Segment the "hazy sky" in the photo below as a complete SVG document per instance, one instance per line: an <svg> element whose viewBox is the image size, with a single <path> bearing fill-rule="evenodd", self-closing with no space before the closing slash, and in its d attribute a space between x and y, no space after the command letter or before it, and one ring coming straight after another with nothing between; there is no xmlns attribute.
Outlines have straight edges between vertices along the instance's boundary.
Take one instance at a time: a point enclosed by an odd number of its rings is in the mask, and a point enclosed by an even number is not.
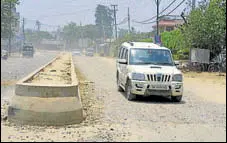
<svg viewBox="0 0 227 143"><path fill-rule="evenodd" d="M35 20L39 20L43 24L47 25L41 25L41 30L52 30L56 29L58 25L63 26L71 21L75 22L79 24L81 20L83 25L86 24L95 24L95 19L94 15L95 13L95 9L98 4L102 4L110 7L111 4L118 4L117 19L117 23L121 22L127 15L127 9L129 6L130 10L131 20L143 21L152 17L156 15L156 7L155 0L20 0L20 5L17 6L17 11L20 12L20 16L26 18L26 23L25 28L35 28ZM131 22L131 26L135 27L138 31L151 31L154 24L144 24L146 25ZM173 0L161 0L160 7L160 11L167 7ZM186 6L186 1L171 14L175 14L179 15ZM177 0L174 4L163 13L165 14L167 13L176 7L182 0ZM120 28L127 28L127 22L125 24L117 26ZM57 26L51 26L55 24Z"/></svg>

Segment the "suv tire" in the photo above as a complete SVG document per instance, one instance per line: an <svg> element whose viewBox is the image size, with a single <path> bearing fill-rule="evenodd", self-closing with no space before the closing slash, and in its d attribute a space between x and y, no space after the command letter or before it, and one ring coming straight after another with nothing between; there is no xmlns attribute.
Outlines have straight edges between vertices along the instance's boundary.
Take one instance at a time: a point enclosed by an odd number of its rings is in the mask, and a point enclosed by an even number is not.
<svg viewBox="0 0 227 143"><path fill-rule="evenodd" d="M117 73L117 89L119 92L123 92L122 86L121 88L119 81L119 77Z"/></svg>
<svg viewBox="0 0 227 143"><path fill-rule="evenodd" d="M126 92L126 98L130 101L134 100L135 98L136 100L136 95L131 93L131 87L132 89L131 85L131 81L129 79L126 84L126 88L125 86Z"/></svg>
<svg viewBox="0 0 227 143"><path fill-rule="evenodd" d="M171 96L171 100L174 102L180 102L182 99L182 95L180 96Z"/></svg>

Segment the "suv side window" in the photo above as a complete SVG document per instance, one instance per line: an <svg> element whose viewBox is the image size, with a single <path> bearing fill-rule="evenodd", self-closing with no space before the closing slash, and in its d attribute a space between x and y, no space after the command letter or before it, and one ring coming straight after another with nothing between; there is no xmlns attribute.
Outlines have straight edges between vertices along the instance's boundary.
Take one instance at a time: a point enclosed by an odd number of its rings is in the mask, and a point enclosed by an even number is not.
<svg viewBox="0 0 227 143"><path fill-rule="evenodd" d="M118 57L119 59L121 55L122 47L120 47L118 53Z"/></svg>
<svg viewBox="0 0 227 143"><path fill-rule="evenodd" d="M125 58L127 62L128 60L128 49L126 49L124 54L125 54L124 58Z"/></svg>
<svg viewBox="0 0 227 143"><path fill-rule="evenodd" d="M125 49L126 48L122 47L120 58L121 59L123 59L124 55Z"/></svg>
<svg viewBox="0 0 227 143"><path fill-rule="evenodd" d="M122 59L125 59L125 54L127 49L125 47L124 50L123 54Z"/></svg>

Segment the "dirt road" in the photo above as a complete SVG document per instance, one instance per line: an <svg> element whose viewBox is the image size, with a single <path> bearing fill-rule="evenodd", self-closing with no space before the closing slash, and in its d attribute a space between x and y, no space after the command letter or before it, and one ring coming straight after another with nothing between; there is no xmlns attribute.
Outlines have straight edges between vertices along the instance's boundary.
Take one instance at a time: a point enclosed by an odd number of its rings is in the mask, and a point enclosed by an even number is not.
<svg viewBox="0 0 227 143"><path fill-rule="evenodd" d="M8 122L5 117L5 113L10 99L14 92L14 86L9 86L15 81L23 77L37 68L51 60L57 54L45 52L45 54L36 55L33 59L13 58L6 61L2 61L1 80L6 82L1 89L1 141L43 141L47 142L52 141L141 141L222 141L226 141L226 87L225 77L218 77L213 75L199 74L184 74L184 93L183 102L176 104L164 98L156 97L140 98L136 101L130 102L123 96L125 94L117 92L115 75L116 69L114 59L101 57L74 57L75 66L85 75L77 74L80 79L80 90L85 117L85 120L80 124L57 127L49 126L42 127L38 126L18 125Z"/></svg>
<svg viewBox="0 0 227 143"><path fill-rule="evenodd" d="M140 98L136 101L132 102L127 101L123 94L118 92L116 86L116 80L115 76L116 72L115 60L110 58L96 57L82 57L75 57L74 60L75 64L79 69L86 76L88 80L94 82L95 86L95 94L98 99L102 99L104 106L103 111L102 122L107 123L105 122L123 126L124 127L123 131L128 133L126 140L131 141L226 141L226 105L225 101L226 97L226 86L225 77L215 77L215 75L211 75L207 77L195 74L184 74L184 95L183 100L180 104L173 103L167 99L159 97ZM209 77L214 77L213 79Z"/></svg>

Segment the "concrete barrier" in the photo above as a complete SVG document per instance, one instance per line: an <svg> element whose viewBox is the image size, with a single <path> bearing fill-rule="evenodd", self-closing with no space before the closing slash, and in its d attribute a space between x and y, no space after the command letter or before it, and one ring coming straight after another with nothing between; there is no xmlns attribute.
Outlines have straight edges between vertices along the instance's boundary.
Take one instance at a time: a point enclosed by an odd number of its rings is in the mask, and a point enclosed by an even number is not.
<svg viewBox="0 0 227 143"><path fill-rule="evenodd" d="M30 74L21 80L16 84L15 93L10 102L8 110L8 117L9 121L12 121L17 123L39 125L65 125L70 124L79 123L83 120L83 116L81 100L79 92L78 83L71 54L65 53L58 56L48 63Z"/></svg>

